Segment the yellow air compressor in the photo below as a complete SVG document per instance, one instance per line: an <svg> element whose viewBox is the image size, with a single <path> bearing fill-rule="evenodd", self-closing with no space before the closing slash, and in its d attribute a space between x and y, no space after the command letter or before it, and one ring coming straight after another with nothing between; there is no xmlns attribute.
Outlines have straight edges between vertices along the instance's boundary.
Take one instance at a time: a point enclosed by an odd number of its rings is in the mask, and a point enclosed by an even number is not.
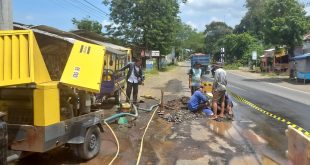
<svg viewBox="0 0 310 165"><path fill-rule="evenodd" d="M85 42L70 38L54 35L36 30L15 30L11 31L0 31L0 128L0 144L4 144L7 147L1 147L1 153L7 153L8 148L13 151L45 152L68 143L74 149L76 154L83 159L91 159L99 153L100 145L100 134L103 130L101 125L103 114L103 110L91 108L94 102L94 93L99 93L103 69L104 57L106 49L104 46ZM1 135L9 137L5 144Z"/></svg>

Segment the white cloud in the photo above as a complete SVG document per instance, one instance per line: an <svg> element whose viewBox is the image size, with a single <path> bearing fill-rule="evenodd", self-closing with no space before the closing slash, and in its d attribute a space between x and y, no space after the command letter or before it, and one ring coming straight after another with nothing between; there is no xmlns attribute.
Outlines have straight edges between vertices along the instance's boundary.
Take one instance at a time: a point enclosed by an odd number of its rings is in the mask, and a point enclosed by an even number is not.
<svg viewBox="0 0 310 165"><path fill-rule="evenodd" d="M308 13L305 15L309 16L310 14L310 6L306 6L305 9L305 11Z"/></svg>
<svg viewBox="0 0 310 165"><path fill-rule="evenodd" d="M110 25L112 22L108 20L103 20L101 23L101 24L103 27L107 25Z"/></svg>
<svg viewBox="0 0 310 165"><path fill-rule="evenodd" d="M185 22L190 22L191 24L196 26L198 30L203 31L206 24L208 24L213 21L223 21L227 23L229 25L233 27L238 24L246 12L246 8L244 6L245 0L188 0L186 4L182 4L181 7L181 13L180 15L184 23Z"/></svg>
<svg viewBox="0 0 310 165"><path fill-rule="evenodd" d="M197 29L198 29L198 26L194 23L190 21L187 21L186 24L190 25L192 28Z"/></svg>
<svg viewBox="0 0 310 165"><path fill-rule="evenodd" d="M237 3L238 5L241 0L188 0L188 1L185 5L185 6L189 6L194 9L202 9L202 10L218 8L229 8L235 6L236 6Z"/></svg>
<svg viewBox="0 0 310 165"><path fill-rule="evenodd" d="M224 20L220 18L214 16L214 18L213 16L210 20L210 22L215 21L219 22L223 22Z"/></svg>

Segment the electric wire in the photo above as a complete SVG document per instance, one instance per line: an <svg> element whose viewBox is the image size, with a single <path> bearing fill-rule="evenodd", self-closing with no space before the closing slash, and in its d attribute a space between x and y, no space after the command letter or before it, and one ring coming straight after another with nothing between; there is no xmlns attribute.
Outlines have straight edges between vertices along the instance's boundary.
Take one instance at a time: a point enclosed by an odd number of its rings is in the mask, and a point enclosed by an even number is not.
<svg viewBox="0 0 310 165"><path fill-rule="evenodd" d="M82 0L85 2L90 5L96 9L100 12L106 15L106 16L110 15L108 14L96 6L90 2L86 0Z"/></svg>
<svg viewBox="0 0 310 165"><path fill-rule="evenodd" d="M111 161L110 161L109 165L112 165L115 160L118 156L119 154L120 146L119 141L114 131L113 130L105 120L104 119L104 124L107 125L107 126L110 130L112 133L116 141L117 147L117 151L115 155ZM121 93L122 91L124 95L128 98L127 94L126 93L120 85L119 82L116 82L116 83L119 87L121 91Z"/></svg>
<svg viewBox="0 0 310 165"><path fill-rule="evenodd" d="M88 16L96 17L98 19L102 19L100 15L100 18L98 15L94 15L93 13L86 11L82 8L79 6L75 4L72 4L72 1L71 3L65 0L51 0L53 1L49 1L55 4L57 6L65 10L69 10L75 14L72 14L73 16L80 15L81 17L85 17L85 15L90 15ZM77 10L78 8L78 12Z"/></svg>
<svg viewBox="0 0 310 165"><path fill-rule="evenodd" d="M99 8L92 4L93 5L88 5L90 4L86 3L82 0L69 0L73 3L77 3L75 4L78 5L82 7L84 9L91 13L97 14L96 15L101 17L106 16L108 16L108 14L102 11L99 11L97 10L101 8ZM94 6L97 8L92 7Z"/></svg>
<svg viewBox="0 0 310 165"><path fill-rule="evenodd" d="M96 10L94 10L94 8L86 4L81 2L82 1L70 0L52 0L51 3L52 1L55 5L60 7L66 10L70 10L74 12L75 14L80 15L86 16L82 14L82 13L95 17L102 19L104 17L101 15L106 15L106 16L110 15L105 12L101 11L102 12L97 11L99 8ZM76 10L77 8L78 10L78 11ZM71 7L68 6L73 6Z"/></svg>
<svg viewBox="0 0 310 165"><path fill-rule="evenodd" d="M159 107L159 103L153 112L152 116L151 117L148 122L143 134L142 137L140 144L140 147L137 159L137 161L136 165L139 165L141 158L143 150L144 140L144 138L149 127L151 122L153 119ZM115 134L112 129L108 124L108 122L107 124L105 120L104 122L108 127L111 131L115 139L116 139L117 147L118 148L116 153L114 157L110 163L108 164L110 165L114 162L117 157L119 153L119 149L120 147L119 142ZM129 98L124 90L118 82L115 83L119 86L119 87L121 91L125 95L128 100L129 100ZM161 99L160 102L162 101Z"/></svg>
<svg viewBox="0 0 310 165"><path fill-rule="evenodd" d="M78 12L72 8L67 7L67 5L65 5L62 3L61 2L63 1L54 0L50 0L52 1L48 1L50 2L54 5L58 7L59 8L63 9L64 10L68 10L72 11L67 13L69 13L73 16L78 16L76 15L85 16L85 15L80 12Z"/></svg>
<svg viewBox="0 0 310 165"><path fill-rule="evenodd" d="M76 1L68 0L64 0L61 2L66 2L71 5L75 7L77 9L84 11L84 12L89 14L91 17L91 15L101 19L103 18L96 13L94 13L90 11L89 11L85 8L84 8L74 2L78 2Z"/></svg>
<svg viewBox="0 0 310 165"><path fill-rule="evenodd" d="M75 0L74 2L78 3L79 4L85 8L86 9L92 12L93 13L94 12L100 15L103 15L108 16L108 14L102 11L99 11L97 10L101 8L96 7L95 9L91 4L90 6L87 2L86 4L83 0Z"/></svg>
<svg viewBox="0 0 310 165"><path fill-rule="evenodd" d="M144 131L140 144L140 148L138 156L136 165L139 165L141 158L143 150L144 138L147 131L151 122L159 107L158 105L155 110L154 110L152 115L149 121L148 122L148 123Z"/></svg>
<svg viewBox="0 0 310 165"><path fill-rule="evenodd" d="M117 151L115 155L111 161L110 161L109 165L112 165L115 160L118 156L119 155L120 147L119 141L115 133L108 123L105 121L104 122L104 123L109 129L112 133L116 141L117 147Z"/></svg>

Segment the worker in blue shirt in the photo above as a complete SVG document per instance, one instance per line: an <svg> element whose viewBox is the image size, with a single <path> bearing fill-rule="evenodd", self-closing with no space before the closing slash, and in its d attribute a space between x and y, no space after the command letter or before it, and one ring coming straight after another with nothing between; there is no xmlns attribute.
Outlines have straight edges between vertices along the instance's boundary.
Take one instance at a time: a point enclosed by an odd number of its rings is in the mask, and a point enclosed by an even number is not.
<svg viewBox="0 0 310 165"><path fill-rule="evenodd" d="M208 100L208 99L204 93L203 92L203 87L201 86L200 85L199 89L197 89L191 97L188 103L188 109L192 112L196 112L202 110L206 108L206 103Z"/></svg>

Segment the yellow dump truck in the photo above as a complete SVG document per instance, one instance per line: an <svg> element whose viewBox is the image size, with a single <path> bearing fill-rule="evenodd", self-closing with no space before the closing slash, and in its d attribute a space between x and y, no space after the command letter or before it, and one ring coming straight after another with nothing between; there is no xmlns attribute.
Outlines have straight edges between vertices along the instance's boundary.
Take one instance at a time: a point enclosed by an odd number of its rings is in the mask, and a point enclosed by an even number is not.
<svg viewBox="0 0 310 165"><path fill-rule="evenodd" d="M103 132L102 124L103 110L93 107L95 94L100 92L100 88L104 66L106 47L98 44L93 44L68 37L62 38L56 35L48 35L60 40L56 42L44 39L44 33L37 33L35 35L33 30L14 30L12 31L0 31L0 144L0 160L4 165L6 161L15 158L21 155L15 153L32 152L37 152L42 153L63 145L67 144L73 148L75 154L82 159L90 159L98 154L100 147L100 132Z"/></svg>

